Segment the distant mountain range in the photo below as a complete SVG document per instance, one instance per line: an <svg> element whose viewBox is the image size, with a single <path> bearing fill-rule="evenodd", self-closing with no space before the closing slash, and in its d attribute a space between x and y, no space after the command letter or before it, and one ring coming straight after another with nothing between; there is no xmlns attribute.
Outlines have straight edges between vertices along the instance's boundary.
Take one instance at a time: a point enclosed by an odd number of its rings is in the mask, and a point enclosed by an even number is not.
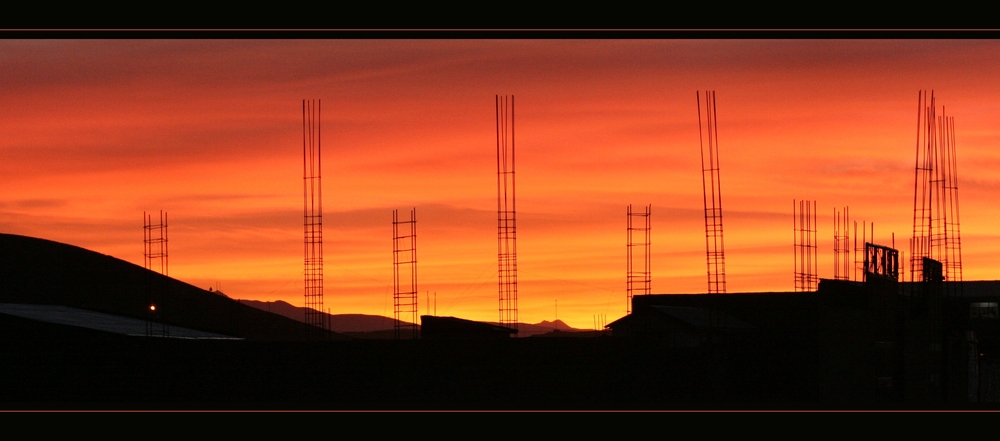
<svg viewBox="0 0 1000 441"><path fill-rule="evenodd" d="M331 331L339 333L377 333L394 329L396 319L377 315L355 314L323 314L328 317ZM304 321L305 315L305 308L292 305L283 301L268 302L252 300L238 300L242 304L300 321ZM584 330L571 328L559 319L551 322L546 320L536 324L519 323L518 328L520 337L525 337L558 331L563 332L579 332Z"/></svg>
<svg viewBox="0 0 1000 441"><path fill-rule="evenodd" d="M383 316L360 314L330 314L322 313L329 318L330 330L336 332L370 332L394 329L397 320ZM283 301L268 302L252 300L238 300L242 304L300 321L304 321L306 308L295 306Z"/></svg>

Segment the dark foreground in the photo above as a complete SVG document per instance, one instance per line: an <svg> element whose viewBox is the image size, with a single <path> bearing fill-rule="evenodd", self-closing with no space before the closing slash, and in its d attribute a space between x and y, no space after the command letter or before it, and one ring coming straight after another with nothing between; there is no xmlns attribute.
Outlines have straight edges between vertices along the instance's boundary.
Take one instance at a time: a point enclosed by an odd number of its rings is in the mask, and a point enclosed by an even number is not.
<svg viewBox="0 0 1000 441"><path fill-rule="evenodd" d="M955 403L885 403L874 401L864 369L840 369L853 364L863 367L863 357L831 364L827 350L759 343L753 347L673 348L655 341L603 338L521 339L502 341L372 341L292 342L212 341L129 337L107 337L37 341L0 340L4 363L0 367L0 399L8 409L447 409L821 409L982 408L978 405Z"/></svg>

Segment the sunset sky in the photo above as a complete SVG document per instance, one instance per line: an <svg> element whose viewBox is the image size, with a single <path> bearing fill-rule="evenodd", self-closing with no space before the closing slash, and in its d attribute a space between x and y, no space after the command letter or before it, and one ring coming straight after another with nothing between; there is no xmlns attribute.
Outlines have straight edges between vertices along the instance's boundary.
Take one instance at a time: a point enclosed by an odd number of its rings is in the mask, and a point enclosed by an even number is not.
<svg viewBox="0 0 1000 441"><path fill-rule="evenodd" d="M229 297L303 304L302 147L302 99L322 99L325 306L333 313L392 314L392 210L416 208L420 314L426 313L424 292L437 293L437 314L486 321L498 320L495 94L516 96L519 320L530 323L557 318L577 328L593 328L594 315L605 314L608 322L625 315L626 205L652 205L652 292L698 293L707 291L696 90L716 90L728 292L793 290L792 199L818 201L819 277L833 278L833 209L849 206L852 220L875 222L876 242L891 245L891 233L906 258L912 224L918 90L932 90L956 125L964 280L1000 279L1000 173L1000 40L491 40L0 40L0 233L27 235L76 245L143 265L142 212L169 212L170 276L203 288L220 286Z"/></svg>

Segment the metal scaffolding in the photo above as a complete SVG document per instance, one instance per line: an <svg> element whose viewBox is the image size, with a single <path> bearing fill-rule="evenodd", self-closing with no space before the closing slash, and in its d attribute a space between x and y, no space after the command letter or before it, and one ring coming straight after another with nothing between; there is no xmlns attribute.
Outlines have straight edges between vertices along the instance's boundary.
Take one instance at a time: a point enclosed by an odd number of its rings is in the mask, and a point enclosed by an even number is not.
<svg viewBox="0 0 1000 441"><path fill-rule="evenodd" d="M920 91L918 95L918 115L914 193L913 231L910 242L910 282L923 280L923 264L925 257L941 263L944 281L962 281L961 245L958 195L957 158L955 145L954 118L946 116L944 106L938 114L934 92ZM946 288L959 287L961 284L946 284ZM947 291L944 295L955 295Z"/></svg>
<svg viewBox="0 0 1000 441"><path fill-rule="evenodd" d="M918 117L914 193L913 232L911 238L910 272L911 282L923 278L922 262L925 257L937 260L932 251L932 239L933 201L934 189L932 183L932 178L936 148L936 103L932 92L929 97L925 91L918 91Z"/></svg>
<svg viewBox="0 0 1000 441"><path fill-rule="evenodd" d="M721 194L720 172L718 149L717 118L714 91L705 91L705 126L702 125L701 98L700 92L696 93L698 103L699 125L699 139L700 143L703 185L703 195L706 237L706 251L708 286L708 293L726 293L726 287Z"/></svg>
<svg viewBox="0 0 1000 441"><path fill-rule="evenodd" d="M643 295L649 295L651 291L650 247L651 243L650 238L651 225L650 221L651 205L645 206L644 212L633 212L631 203L627 210L627 291L626 314L630 314L633 295L637 293ZM635 256L637 247L641 249L643 262L641 269L635 268ZM642 218L637 224L632 219L636 217ZM636 243L636 234L642 241Z"/></svg>
<svg viewBox="0 0 1000 441"><path fill-rule="evenodd" d="M817 234L816 211L816 201L797 201L793 200L793 234L795 261L795 270L794 291L799 292L807 292L816 291L818 284Z"/></svg>
<svg viewBox="0 0 1000 441"><path fill-rule="evenodd" d="M156 271L164 276L168 275L168 246L167 213L161 210L159 214L159 223L153 225L150 214L144 212L144 267L148 270ZM153 262L158 262L159 269L156 268L157 264Z"/></svg>
<svg viewBox="0 0 1000 441"><path fill-rule="evenodd" d="M304 235L304 272L305 324L324 329L327 322L324 318L323 298L324 294L322 212L321 131L320 127L321 111L321 100L303 100L303 141Z"/></svg>
<svg viewBox="0 0 1000 441"><path fill-rule="evenodd" d="M143 216L144 224L144 268L168 277L168 228L167 213L161 210L159 214L159 223L155 224L152 222L151 215L145 212ZM164 301L166 297L167 283L166 277L155 277L149 274L146 304L148 308L146 326L146 336L158 335L169 336L169 328L164 322ZM155 329L159 323L159 330Z"/></svg>
<svg viewBox="0 0 1000 441"><path fill-rule="evenodd" d="M518 326L517 283L516 218L514 148L514 96L496 96L498 210L498 265L499 321L501 326L509 327L516 330Z"/></svg>
<svg viewBox="0 0 1000 441"><path fill-rule="evenodd" d="M407 338L414 339L418 338L418 329L417 325L418 315L417 272L416 239L416 224L415 207L410 212L410 219L406 221L399 221L398 210L393 210L393 258L394 280L394 321L395 339Z"/></svg>
<svg viewBox="0 0 1000 441"><path fill-rule="evenodd" d="M943 153L944 166L943 193L945 215L944 216L944 234L947 239L944 245L943 258L943 275L950 281L963 281L962 268L961 241L958 191L957 153L955 143L954 118L942 116L944 133L942 140L944 144ZM952 287L960 284L951 284Z"/></svg>

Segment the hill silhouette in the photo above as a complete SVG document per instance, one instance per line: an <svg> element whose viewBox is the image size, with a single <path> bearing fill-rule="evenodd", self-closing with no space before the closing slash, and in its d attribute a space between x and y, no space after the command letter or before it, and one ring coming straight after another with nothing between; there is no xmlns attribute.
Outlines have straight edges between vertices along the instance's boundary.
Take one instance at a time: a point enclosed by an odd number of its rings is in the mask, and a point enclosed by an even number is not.
<svg viewBox="0 0 1000 441"><path fill-rule="evenodd" d="M341 333L351 333L382 331L394 329L396 320L391 318L377 315L357 314L329 314L323 313L328 319L330 331ZM283 316L300 322L304 320L306 308L293 305L283 301L277 301L269 302L253 300L239 300L242 304Z"/></svg>
<svg viewBox="0 0 1000 441"><path fill-rule="evenodd" d="M222 295L216 294L113 257L70 245L42 239L10 234L0 234L0 303L13 303L67 306L145 320L252 340L300 340L308 338L345 339L349 337L315 328L307 328L305 324L246 305ZM157 305L156 314L151 316L149 304Z"/></svg>
<svg viewBox="0 0 1000 441"><path fill-rule="evenodd" d="M392 318L377 315L359 314L323 314L327 316L330 330L334 332L349 334L353 337L366 338L395 338L394 333L384 331L392 331L397 321ZM306 308L292 305L283 301L273 301L239 300L243 304L299 321L304 321ZM551 321L543 321L537 324L519 323L519 336L524 337L559 332L570 334L586 331L570 327L560 320Z"/></svg>

